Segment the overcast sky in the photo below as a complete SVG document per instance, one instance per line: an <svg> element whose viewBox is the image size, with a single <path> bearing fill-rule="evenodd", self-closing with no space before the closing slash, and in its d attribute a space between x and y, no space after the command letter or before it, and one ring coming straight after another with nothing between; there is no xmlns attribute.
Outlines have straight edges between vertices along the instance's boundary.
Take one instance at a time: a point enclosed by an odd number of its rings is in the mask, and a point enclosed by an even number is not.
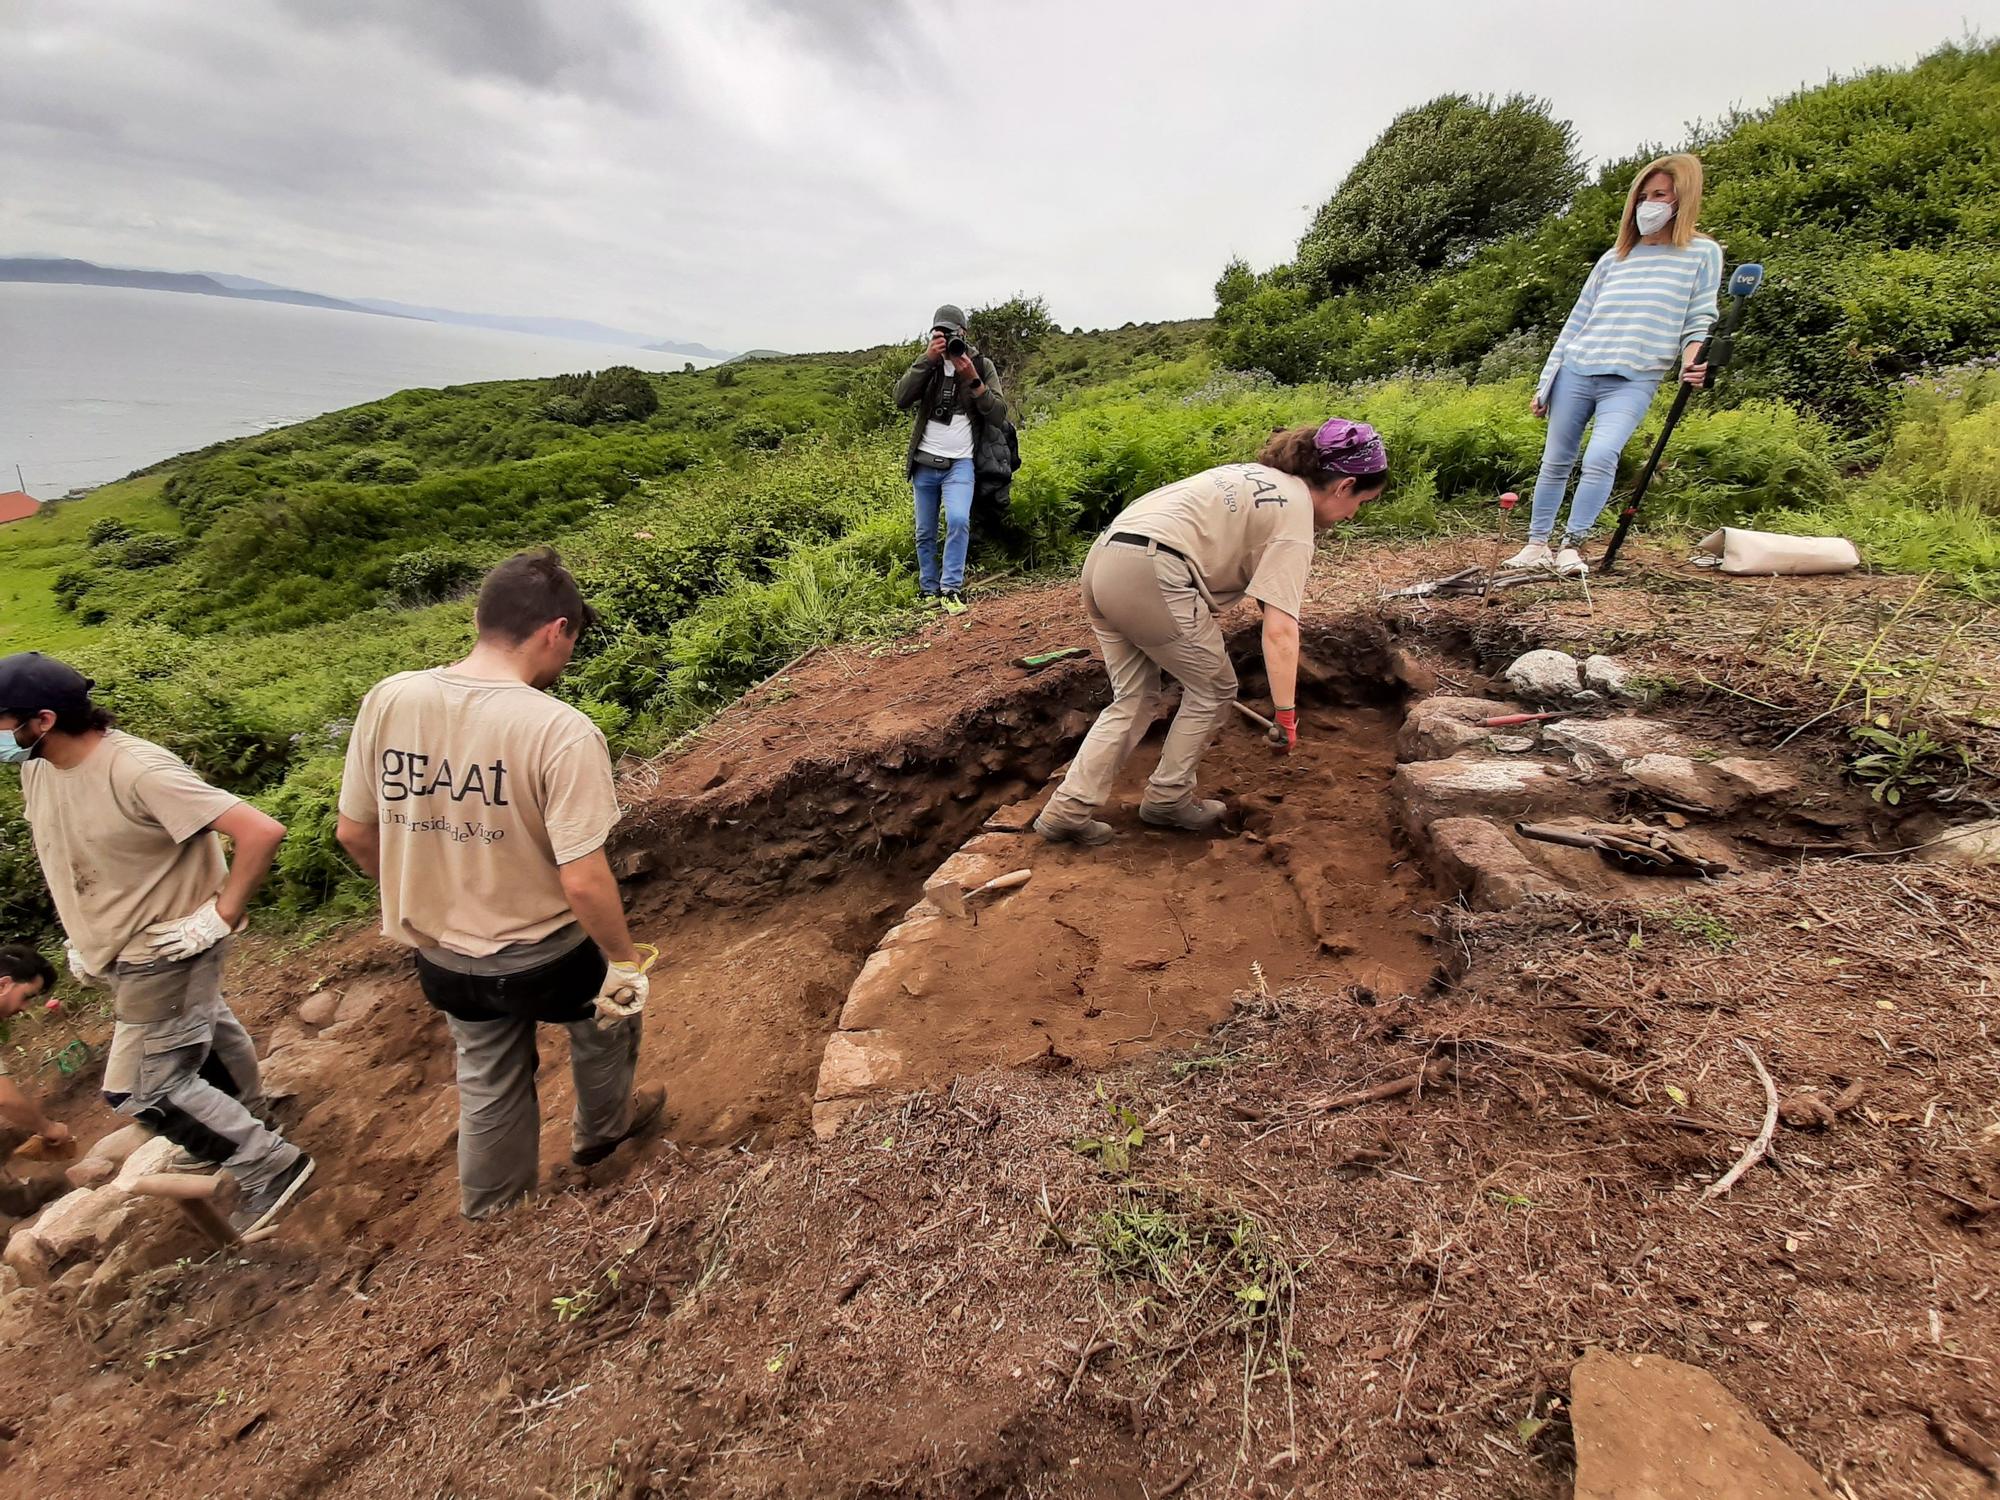
<svg viewBox="0 0 2000 1500"><path fill-rule="evenodd" d="M1216 274L1233 253L1260 267L1286 257L1314 207L1396 111L1443 92L1541 94L1575 125L1593 160L1679 137L1686 123L1869 65L1907 63L1943 41L2000 28L2000 0L1679 0L1672 5L1572 0L1436 0L1360 5L1337 0L193 0L0 0L0 253L72 255L114 264L231 272L321 291L511 313L580 317L738 348L846 348L914 335L940 299L975 304L1022 290L1041 294L1065 326L1206 315Z"/></svg>

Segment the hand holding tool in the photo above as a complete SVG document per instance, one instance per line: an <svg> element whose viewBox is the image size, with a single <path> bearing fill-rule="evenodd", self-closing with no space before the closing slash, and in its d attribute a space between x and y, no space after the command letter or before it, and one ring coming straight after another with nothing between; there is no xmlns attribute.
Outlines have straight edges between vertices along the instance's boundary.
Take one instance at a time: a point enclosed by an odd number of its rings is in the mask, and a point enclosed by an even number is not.
<svg viewBox="0 0 2000 1500"><path fill-rule="evenodd" d="M636 944L640 959L638 963L610 962L599 992L593 1002L598 1024L607 1029L642 1013L650 991L649 970L659 959L659 948L650 944Z"/></svg>

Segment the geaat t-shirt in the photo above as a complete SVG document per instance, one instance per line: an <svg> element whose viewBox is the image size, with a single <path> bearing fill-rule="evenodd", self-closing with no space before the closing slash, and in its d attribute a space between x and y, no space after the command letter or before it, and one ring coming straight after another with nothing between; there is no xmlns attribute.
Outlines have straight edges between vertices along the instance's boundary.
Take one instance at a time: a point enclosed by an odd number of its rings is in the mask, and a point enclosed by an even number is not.
<svg viewBox="0 0 2000 1500"><path fill-rule="evenodd" d="M1142 535L1174 549L1189 560L1218 606L1225 606L1246 594L1298 618L1313 556L1313 521L1310 491L1303 479L1251 462L1219 466L1152 491L1125 507L1107 530Z"/></svg>
<svg viewBox="0 0 2000 1500"><path fill-rule="evenodd" d="M227 872L219 836L205 831L241 799L206 783L175 754L155 744L112 729L78 765L64 769L38 757L21 764L24 808L45 880L65 932L92 973L109 974L117 962L144 963L158 959L144 933L147 925L184 918L221 892Z"/></svg>
<svg viewBox="0 0 2000 1500"><path fill-rule="evenodd" d="M376 685L363 701L350 739L338 804L343 817L380 824L383 932L401 943L479 958L548 937L574 920L557 870L601 848L619 816L607 746L601 732L579 711L524 682L467 677L442 668L395 675Z"/></svg>

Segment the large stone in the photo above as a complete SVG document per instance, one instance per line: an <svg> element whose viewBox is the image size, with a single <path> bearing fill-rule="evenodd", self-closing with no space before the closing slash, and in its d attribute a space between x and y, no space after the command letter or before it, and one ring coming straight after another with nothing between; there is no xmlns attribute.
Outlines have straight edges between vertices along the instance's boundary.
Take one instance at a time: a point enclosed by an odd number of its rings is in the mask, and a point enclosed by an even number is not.
<svg viewBox="0 0 2000 1500"><path fill-rule="evenodd" d="M1511 704L1491 698L1440 696L1420 700L1410 709L1399 734L1397 752L1400 761L1441 759L1482 743L1492 731L1478 727L1481 720L1519 711Z"/></svg>
<svg viewBox="0 0 2000 1500"><path fill-rule="evenodd" d="M0 1259L25 1287L38 1287L50 1280L51 1260L30 1224L19 1226L12 1231Z"/></svg>
<svg viewBox="0 0 2000 1500"><path fill-rule="evenodd" d="M352 1063L352 1054L340 1042L323 1038L313 1038L294 1043L266 1060L261 1067L262 1090L267 1099L274 1102L309 1093L329 1092L331 1079L338 1071Z"/></svg>
<svg viewBox="0 0 2000 1500"><path fill-rule="evenodd" d="M2000 817L1968 824L1949 830L1923 856L1931 861L1968 868L1985 868L2000 866Z"/></svg>
<svg viewBox="0 0 2000 1500"><path fill-rule="evenodd" d="M336 991L322 990L309 996L300 1004L297 1014L299 1020L310 1026L321 1027L331 1024L337 1012L340 998Z"/></svg>
<svg viewBox="0 0 2000 1500"><path fill-rule="evenodd" d="M115 1170L134 1152L154 1138L154 1133L142 1125L133 1123L110 1132L96 1141L86 1154L86 1159L101 1159L110 1163Z"/></svg>
<svg viewBox="0 0 2000 1500"><path fill-rule="evenodd" d="M1629 669L1612 657L1594 653L1583 660L1582 671L1584 687L1608 695L1627 695L1631 674Z"/></svg>
<svg viewBox="0 0 2000 1500"><path fill-rule="evenodd" d="M1532 896L1560 892L1564 887L1537 868L1500 827L1481 818L1444 818L1430 825L1429 838L1435 872L1449 885L1463 894L1475 909L1496 910L1511 907Z"/></svg>
<svg viewBox="0 0 2000 1500"><path fill-rule="evenodd" d="M1751 801L1773 800L1796 795L1800 789L1800 783L1796 775L1778 762L1745 757L1723 757L1710 763L1709 769L1735 791L1742 800Z"/></svg>
<svg viewBox="0 0 2000 1500"><path fill-rule="evenodd" d="M1575 1500L1832 1500L1832 1492L1813 1470L1707 1372L1657 1355L1630 1356L1592 1349L1572 1370L1570 1414L1576 1447Z"/></svg>
<svg viewBox="0 0 2000 1500"><path fill-rule="evenodd" d="M900 1051L883 1041L877 1033L841 1031L830 1037L823 1054L816 1092L817 1099L825 1100L859 1096L886 1086L901 1074L903 1061Z"/></svg>
<svg viewBox="0 0 2000 1500"><path fill-rule="evenodd" d="M1575 789L1556 769L1537 761L1490 758L1461 755L1441 760L1409 763L1398 767L1391 780L1391 790L1403 809L1403 826L1413 837L1422 838L1428 828L1441 819L1463 816L1513 816L1560 807L1575 798Z"/></svg>
<svg viewBox="0 0 2000 1500"><path fill-rule="evenodd" d="M1638 786L1680 806L1711 813L1726 813L1743 799L1736 786L1713 769L1686 756L1654 753L1625 763L1624 772Z"/></svg>
<svg viewBox="0 0 2000 1500"><path fill-rule="evenodd" d="M384 1002L405 981L401 975L377 974L352 982L340 995L334 1018L336 1024L343 1025L365 1018Z"/></svg>
<svg viewBox="0 0 2000 1500"><path fill-rule="evenodd" d="M1558 703L1570 700L1583 688L1581 663L1568 653L1551 649L1539 649L1525 653L1508 666L1504 674L1510 690L1522 697L1537 702Z"/></svg>
<svg viewBox="0 0 2000 1500"><path fill-rule="evenodd" d="M1602 719L1568 719L1545 725L1544 738L1567 751L1613 768L1649 754L1686 755L1697 747L1678 732L1658 721L1634 716Z"/></svg>
<svg viewBox="0 0 2000 1500"><path fill-rule="evenodd" d="M46 1206L36 1220L15 1233L30 1232L39 1244L49 1264L56 1264L77 1255L91 1255L115 1233L119 1219L128 1207L130 1194L115 1183L72 1192Z"/></svg>

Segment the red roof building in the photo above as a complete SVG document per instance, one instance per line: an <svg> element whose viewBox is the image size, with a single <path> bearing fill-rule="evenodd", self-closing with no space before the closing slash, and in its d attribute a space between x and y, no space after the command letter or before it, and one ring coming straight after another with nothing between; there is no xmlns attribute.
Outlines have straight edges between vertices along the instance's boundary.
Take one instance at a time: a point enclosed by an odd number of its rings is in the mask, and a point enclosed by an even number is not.
<svg viewBox="0 0 2000 1500"><path fill-rule="evenodd" d="M38 513L42 503L22 491L0 493L0 524L26 519Z"/></svg>

